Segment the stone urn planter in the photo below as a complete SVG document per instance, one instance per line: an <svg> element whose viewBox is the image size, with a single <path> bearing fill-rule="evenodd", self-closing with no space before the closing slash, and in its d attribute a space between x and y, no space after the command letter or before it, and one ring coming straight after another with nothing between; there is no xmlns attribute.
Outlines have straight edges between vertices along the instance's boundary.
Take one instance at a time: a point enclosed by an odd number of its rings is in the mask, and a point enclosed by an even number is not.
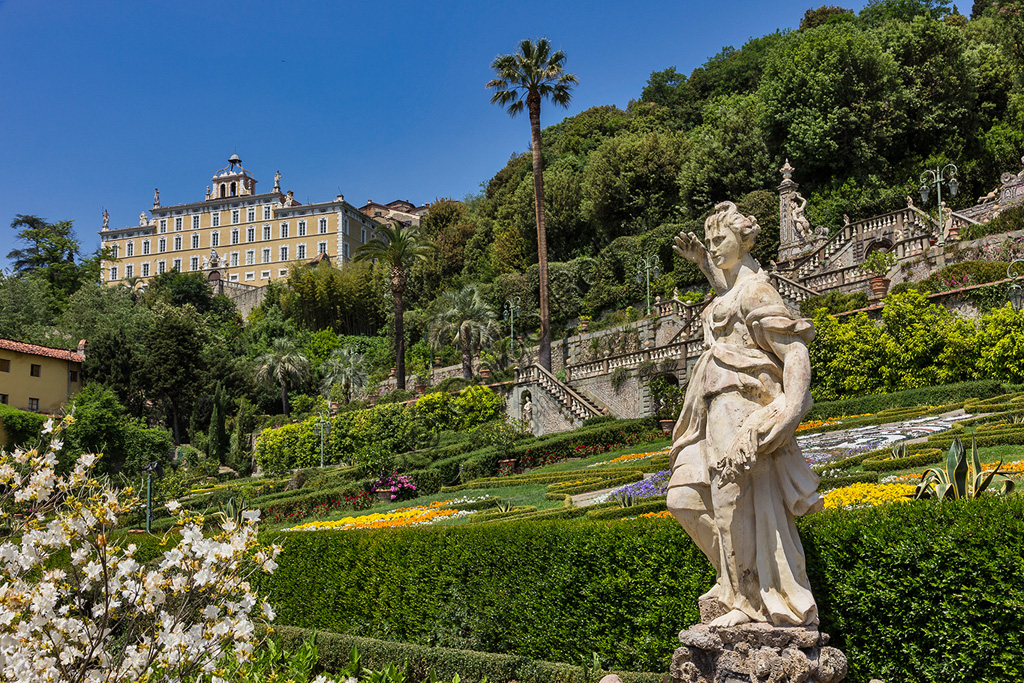
<svg viewBox="0 0 1024 683"><path fill-rule="evenodd" d="M658 421L660 429L666 434L671 434L673 430L675 424L675 420L668 419L664 419Z"/></svg>
<svg viewBox="0 0 1024 683"><path fill-rule="evenodd" d="M390 502L392 499L392 492L389 490L380 490L376 492L376 498L380 501Z"/></svg>
<svg viewBox="0 0 1024 683"><path fill-rule="evenodd" d="M875 276L870 279L869 283L871 288L872 299L881 299L885 297L888 291L890 280L891 279L879 276Z"/></svg>
<svg viewBox="0 0 1024 683"><path fill-rule="evenodd" d="M491 370L488 368L481 368L480 371L481 378L485 381L489 380L491 376Z"/></svg>
<svg viewBox="0 0 1024 683"><path fill-rule="evenodd" d="M429 385L425 384L416 384L416 393L420 395L423 395L426 391Z"/></svg>

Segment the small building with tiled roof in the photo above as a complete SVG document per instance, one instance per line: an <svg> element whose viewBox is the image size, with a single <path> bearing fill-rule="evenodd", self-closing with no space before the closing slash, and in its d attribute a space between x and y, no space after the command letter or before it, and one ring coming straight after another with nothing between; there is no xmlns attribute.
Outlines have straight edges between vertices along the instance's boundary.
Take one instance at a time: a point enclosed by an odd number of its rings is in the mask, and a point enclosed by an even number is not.
<svg viewBox="0 0 1024 683"><path fill-rule="evenodd" d="M85 358L85 340L80 342L76 351L49 347L0 338L0 402L18 409L49 414L58 414L67 402L82 387L81 368Z"/></svg>
<svg viewBox="0 0 1024 683"><path fill-rule="evenodd" d="M412 225L419 226L421 218L429 212L430 202L418 207L407 200L395 200L383 205L369 199L364 206L360 207L359 211L376 220L386 223L396 221L404 225Z"/></svg>

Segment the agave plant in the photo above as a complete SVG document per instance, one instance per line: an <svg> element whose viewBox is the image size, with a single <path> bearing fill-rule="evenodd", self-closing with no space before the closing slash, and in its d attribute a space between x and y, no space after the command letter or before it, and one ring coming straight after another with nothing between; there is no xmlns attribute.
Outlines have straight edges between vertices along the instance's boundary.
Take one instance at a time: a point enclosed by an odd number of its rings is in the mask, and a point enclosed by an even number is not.
<svg viewBox="0 0 1024 683"><path fill-rule="evenodd" d="M246 501L244 497L237 499L231 496L226 503L222 505L218 505L221 516L227 521L233 521L240 526L243 520L242 515L245 509Z"/></svg>
<svg viewBox="0 0 1024 683"><path fill-rule="evenodd" d="M495 506L498 512L505 513L511 512L515 508L514 502L510 499L502 499L498 500Z"/></svg>
<svg viewBox="0 0 1024 683"><path fill-rule="evenodd" d="M972 437L972 445L969 462L964 447L958 436L951 445L947 455L945 468L930 468L923 473L921 482L917 486L914 496L917 499L929 498L950 499L976 498L995 481L1002 484L998 491L1002 495L1010 494L1014 487L1014 482L1000 473L1001 459L993 470L983 470L977 450L976 441Z"/></svg>

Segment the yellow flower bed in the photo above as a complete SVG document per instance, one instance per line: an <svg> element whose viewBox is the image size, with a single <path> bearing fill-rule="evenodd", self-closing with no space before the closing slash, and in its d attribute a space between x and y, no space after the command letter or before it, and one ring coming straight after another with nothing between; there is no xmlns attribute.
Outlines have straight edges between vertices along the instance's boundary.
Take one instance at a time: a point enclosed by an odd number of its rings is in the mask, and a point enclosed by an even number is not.
<svg viewBox="0 0 1024 683"><path fill-rule="evenodd" d="M820 427L829 426L840 423L845 420L873 415L871 414L861 414L859 415L846 415L838 417L830 418L823 420L812 420L801 423L797 428L796 432Z"/></svg>
<svg viewBox="0 0 1024 683"><path fill-rule="evenodd" d="M856 483L845 487L835 489L825 494L825 508L842 508L871 506L903 500L914 493L915 486L910 484L892 483Z"/></svg>
<svg viewBox="0 0 1024 683"><path fill-rule="evenodd" d="M671 447L667 447L657 451L636 453L623 455L616 458L588 465L588 467L592 467L629 462L649 458L660 455L667 454L671 449Z"/></svg>
<svg viewBox="0 0 1024 683"><path fill-rule="evenodd" d="M452 501L438 501L431 504L405 508L399 508L390 512L346 517L336 520L312 522L295 526L285 531L292 531L375 529L430 524L438 520L469 513L452 508L440 509Z"/></svg>

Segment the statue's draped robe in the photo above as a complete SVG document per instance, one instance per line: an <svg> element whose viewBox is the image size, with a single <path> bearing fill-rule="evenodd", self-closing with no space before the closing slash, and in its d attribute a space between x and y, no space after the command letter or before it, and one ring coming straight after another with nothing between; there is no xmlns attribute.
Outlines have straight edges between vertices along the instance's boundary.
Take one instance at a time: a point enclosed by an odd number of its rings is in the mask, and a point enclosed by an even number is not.
<svg viewBox="0 0 1024 683"><path fill-rule="evenodd" d="M670 501L682 501L683 509L673 510L684 526L716 568L719 580L707 596L716 598L726 610L739 609L755 621L766 621L778 626L817 624L817 610L807 578L804 553L795 524L795 517L821 509L824 501L816 491L819 479L803 458L794 438L771 453L758 452L758 437L768 434L783 403L783 363L776 350L795 341L806 345L815 335L810 321L793 317L762 269L737 281L729 291L712 301L702 314L706 347L691 373L684 404L673 433ZM716 399L729 408L730 424L716 426L716 432L734 435L734 440L725 447L708 438L708 418ZM722 475L731 465L734 473Z"/></svg>

